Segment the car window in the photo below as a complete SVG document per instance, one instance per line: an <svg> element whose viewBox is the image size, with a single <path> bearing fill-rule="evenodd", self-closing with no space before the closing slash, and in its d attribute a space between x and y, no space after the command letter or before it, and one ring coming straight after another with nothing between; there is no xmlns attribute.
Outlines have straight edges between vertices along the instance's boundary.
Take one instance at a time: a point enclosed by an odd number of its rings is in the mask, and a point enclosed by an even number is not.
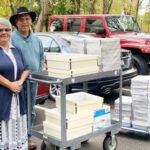
<svg viewBox="0 0 150 150"><path fill-rule="evenodd" d="M51 38L47 36L38 36L42 42L44 48L44 52L50 52L50 47L52 42L52 38Z"/></svg>
<svg viewBox="0 0 150 150"><path fill-rule="evenodd" d="M44 52L60 52L60 48L56 41L50 37L48 36L44 36L40 35L38 36L42 42L44 48Z"/></svg>
<svg viewBox="0 0 150 150"><path fill-rule="evenodd" d="M67 31L80 32L81 20L80 18L70 18L72 19L68 19L67 27Z"/></svg>
<svg viewBox="0 0 150 150"><path fill-rule="evenodd" d="M56 31L63 31L63 27L64 19L52 19L51 21L50 30L51 32Z"/></svg>
<svg viewBox="0 0 150 150"><path fill-rule="evenodd" d="M91 19L86 19L85 32L94 33L95 33L97 28L103 28L102 20L101 19L93 18L89 18Z"/></svg>
<svg viewBox="0 0 150 150"><path fill-rule="evenodd" d="M52 40L51 47L50 48L50 52L60 52L60 48L58 44L57 45L56 41Z"/></svg>

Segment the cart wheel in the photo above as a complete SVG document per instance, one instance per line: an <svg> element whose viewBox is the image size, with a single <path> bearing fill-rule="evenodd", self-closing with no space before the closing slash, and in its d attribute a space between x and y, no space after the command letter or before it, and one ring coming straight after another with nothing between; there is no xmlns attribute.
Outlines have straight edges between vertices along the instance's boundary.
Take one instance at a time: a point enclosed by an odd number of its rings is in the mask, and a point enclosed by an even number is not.
<svg viewBox="0 0 150 150"><path fill-rule="evenodd" d="M71 150L71 147L67 147L66 150ZM80 149L75 149L78 150Z"/></svg>
<svg viewBox="0 0 150 150"><path fill-rule="evenodd" d="M103 150L116 150L118 142L117 141L116 137L114 135L113 137L109 135L107 135L104 140L103 143Z"/></svg>
<svg viewBox="0 0 150 150"><path fill-rule="evenodd" d="M46 145L44 141L43 141L41 145L41 150L46 150Z"/></svg>
<svg viewBox="0 0 150 150"><path fill-rule="evenodd" d="M54 145L50 143L47 143L47 144L43 141L41 145L41 150L60 150L60 147Z"/></svg>
<svg viewBox="0 0 150 150"><path fill-rule="evenodd" d="M82 147L83 146L87 144L88 142L88 140L81 142Z"/></svg>

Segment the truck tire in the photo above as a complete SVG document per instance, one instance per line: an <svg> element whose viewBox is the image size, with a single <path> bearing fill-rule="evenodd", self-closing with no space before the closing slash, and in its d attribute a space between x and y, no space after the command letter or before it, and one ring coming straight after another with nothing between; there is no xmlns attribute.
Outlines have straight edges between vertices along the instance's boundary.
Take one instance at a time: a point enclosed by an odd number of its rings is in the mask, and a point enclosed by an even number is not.
<svg viewBox="0 0 150 150"><path fill-rule="evenodd" d="M140 56L136 55L133 55L134 65L138 72L138 74L143 75L148 75L149 69L147 64L144 59Z"/></svg>

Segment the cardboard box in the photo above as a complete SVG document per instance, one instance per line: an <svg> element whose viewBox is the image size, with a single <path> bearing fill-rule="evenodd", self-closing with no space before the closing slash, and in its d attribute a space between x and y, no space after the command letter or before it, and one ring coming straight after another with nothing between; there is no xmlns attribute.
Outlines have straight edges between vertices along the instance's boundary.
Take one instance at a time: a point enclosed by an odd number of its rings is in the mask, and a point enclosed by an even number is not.
<svg viewBox="0 0 150 150"><path fill-rule="evenodd" d="M103 105L103 108L99 110L95 111L94 118L93 130L95 131L101 129L102 129L111 125L111 117L110 106L106 105Z"/></svg>

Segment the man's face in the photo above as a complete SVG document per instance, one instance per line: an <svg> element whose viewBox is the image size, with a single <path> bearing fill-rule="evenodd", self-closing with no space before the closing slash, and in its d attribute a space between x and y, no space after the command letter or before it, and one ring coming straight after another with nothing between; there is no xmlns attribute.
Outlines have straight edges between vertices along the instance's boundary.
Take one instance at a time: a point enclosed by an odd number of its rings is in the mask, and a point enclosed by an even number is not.
<svg viewBox="0 0 150 150"><path fill-rule="evenodd" d="M29 31L32 24L32 20L29 14L22 14L18 16L16 20L16 25L19 31L19 32L24 33L28 32Z"/></svg>

